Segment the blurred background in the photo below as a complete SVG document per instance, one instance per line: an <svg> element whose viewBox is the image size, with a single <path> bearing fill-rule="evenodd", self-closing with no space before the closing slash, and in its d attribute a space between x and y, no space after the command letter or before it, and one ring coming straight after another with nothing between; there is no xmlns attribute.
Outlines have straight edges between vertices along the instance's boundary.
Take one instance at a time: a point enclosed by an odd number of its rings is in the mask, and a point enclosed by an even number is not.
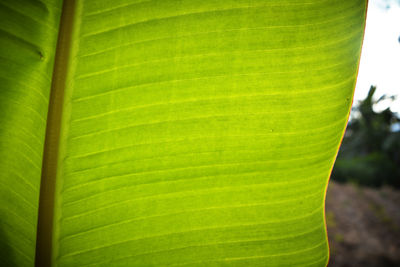
<svg viewBox="0 0 400 267"><path fill-rule="evenodd" d="M400 266L400 99L398 95L400 91L400 0L369 0L365 35L352 111L345 135L332 174L328 190L326 206L326 216L331 253L329 267L339 267Z"/></svg>

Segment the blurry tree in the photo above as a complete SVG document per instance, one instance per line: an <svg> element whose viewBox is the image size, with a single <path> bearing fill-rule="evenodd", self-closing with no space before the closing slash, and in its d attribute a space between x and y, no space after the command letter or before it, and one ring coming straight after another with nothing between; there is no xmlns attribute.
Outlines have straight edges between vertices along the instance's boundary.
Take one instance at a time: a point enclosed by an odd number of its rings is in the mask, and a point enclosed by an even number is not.
<svg viewBox="0 0 400 267"><path fill-rule="evenodd" d="M400 188L400 131L395 129L398 125L400 121L399 117L388 108L380 112L373 111L373 105L383 100L393 100L395 96L383 96L374 102L373 98L376 88L375 86L371 86L367 97L359 103L358 107L353 110L353 114L346 131L332 175L332 179L343 182L351 181L359 184L371 186L380 186L384 184L388 184Z"/></svg>

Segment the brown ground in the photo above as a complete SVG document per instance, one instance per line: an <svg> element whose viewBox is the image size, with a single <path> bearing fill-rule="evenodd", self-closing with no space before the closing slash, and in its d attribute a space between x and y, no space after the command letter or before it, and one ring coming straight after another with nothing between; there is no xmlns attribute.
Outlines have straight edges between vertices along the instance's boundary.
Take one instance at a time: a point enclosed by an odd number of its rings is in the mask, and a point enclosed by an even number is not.
<svg viewBox="0 0 400 267"><path fill-rule="evenodd" d="M350 184L339 184L331 181L328 190L326 206L326 215L331 253L329 267L369 267L400 266L400 191L387 187L376 189L361 187Z"/></svg>

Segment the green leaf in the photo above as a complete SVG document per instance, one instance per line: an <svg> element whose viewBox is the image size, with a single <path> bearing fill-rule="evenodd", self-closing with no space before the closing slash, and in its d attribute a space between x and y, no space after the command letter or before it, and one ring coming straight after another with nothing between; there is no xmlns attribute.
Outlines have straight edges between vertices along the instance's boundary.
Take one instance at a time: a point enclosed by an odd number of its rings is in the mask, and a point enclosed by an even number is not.
<svg viewBox="0 0 400 267"><path fill-rule="evenodd" d="M43 150L50 90L60 14L60 4L53 1L46 1L0 0L0 266L34 266L37 220Z"/></svg>
<svg viewBox="0 0 400 267"><path fill-rule="evenodd" d="M36 252L36 266L159 266L175 265L202 266L326 266L328 259L328 247L324 217L324 202L327 183L348 118L357 73L365 22L366 0L273 0L269 1L205 0L90 0L62 1L0 0L0 170L0 231L1 257L6 266L33 266Z"/></svg>

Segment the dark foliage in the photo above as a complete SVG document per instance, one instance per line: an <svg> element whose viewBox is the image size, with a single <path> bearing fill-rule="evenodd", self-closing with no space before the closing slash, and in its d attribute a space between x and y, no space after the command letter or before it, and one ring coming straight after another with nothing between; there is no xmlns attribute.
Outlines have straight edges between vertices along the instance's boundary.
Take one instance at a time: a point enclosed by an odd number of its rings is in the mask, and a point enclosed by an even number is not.
<svg viewBox="0 0 400 267"><path fill-rule="evenodd" d="M398 125L400 121L399 117L388 108L378 113L373 110L373 105L385 99L394 99L393 95L389 97L384 96L374 102L373 97L376 87L372 86L366 98L359 103L358 107L353 110L353 115L347 127L346 133L332 174L332 179L342 182L346 182L350 181L359 184L371 186L379 186L386 184L400 188L400 131L395 131L394 126Z"/></svg>

